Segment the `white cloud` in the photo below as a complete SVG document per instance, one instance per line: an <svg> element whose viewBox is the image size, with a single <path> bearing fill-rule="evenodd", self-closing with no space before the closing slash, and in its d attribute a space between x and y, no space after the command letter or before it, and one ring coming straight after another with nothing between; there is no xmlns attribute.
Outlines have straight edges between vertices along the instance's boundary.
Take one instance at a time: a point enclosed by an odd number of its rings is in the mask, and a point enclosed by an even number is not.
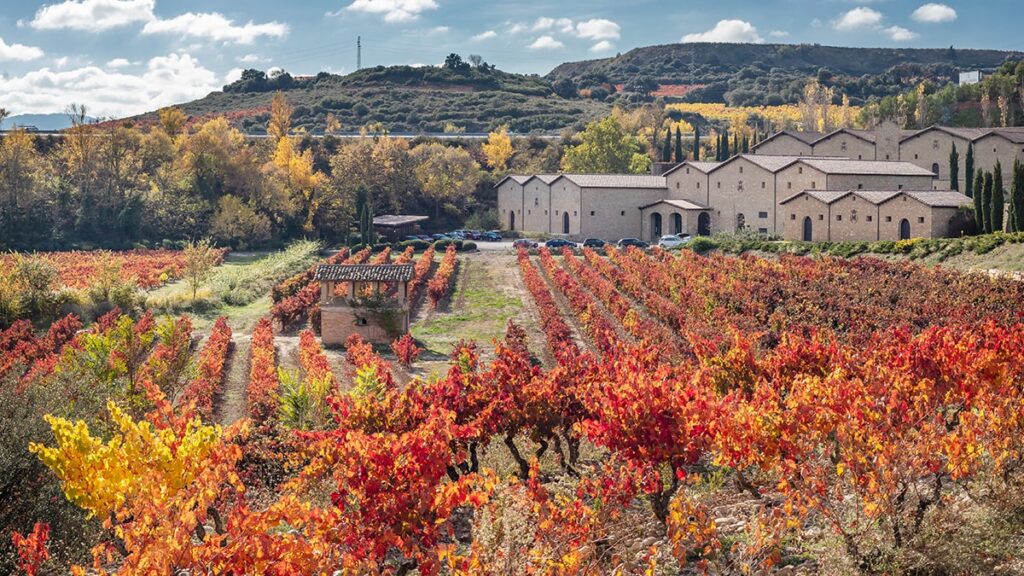
<svg viewBox="0 0 1024 576"><path fill-rule="evenodd" d="M434 35L447 34L451 29L447 26L437 26L427 30L426 34L430 35Z"/></svg>
<svg viewBox="0 0 1024 576"><path fill-rule="evenodd" d="M385 23L404 22L415 20L424 12L437 9L439 6L435 0L355 0L343 10L355 12L360 12L372 14L383 14Z"/></svg>
<svg viewBox="0 0 1024 576"><path fill-rule="evenodd" d="M529 29L529 27L521 23L512 24L508 30L509 34L518 34L525 31Z"/></svg>
<svg viewBox="0 0 1024 576"><path fill-rule="evenodd" d="M36 13L33 19L28 25L35 29L44 30L70 29L96 32L140 22L148 22L154 19L155 0L67 0L60 3L42 6Z"/></svg>
<svg viewBox="0 0 1024 576"><path fill-rule="evenodd" d="M956 10L949 6L944 4L934 3L928 3L921 6L914 11L911 16L916 21L926 23L943 23L955 21L958 17Z"/></svg>
<svg viewBox="0 0 1024 576"><path fill-rule="evenodd" d="M790 36L790 34L788 31L774 30L769 32L769 36L776 38L786 38Z"/></svg>
<svg viewBox="0 0 1024 576"><path fill-rule="evenodd" d="M472 36L471 40L476 41L483 41L495 38L499 35L493 30L488 30L479 34Z"/></svg>
<svg viewBox="0 0 1024 576"><path fill-rule="evenodd" d="M186 13L173 18L149 21L143 28L142 34L170 34L182 37L201 38L229 44L252 44L258 37L268 37L279 38L287 35L289 29L286 24L275 22L256 24L251 21L243 25L235 25L233 21L218 13Z"/></svg>
<svg viewBox="0 0 1024 576"><path fill-rule="evenodd" d="M247 54L235 59L241 63L257 63L265 61L265 58L255 54Z"/></svg>
<svg viewBox="0 0 1024 576"><path fill-rule="evenodd" d="M919 36L917 33L899 26L892 26L884 29L883 31L891 40L900 42L914 40Z"/></svg>
<svg viewBox="0 0 1024 576"><path fill-rule="evenodd" d="M528 49L535 50L546 50L559 49L564 47L564 44L549 35L545 35L536 39L534 42L527 46Z"/></svg>
<svg viewBox="0 0 1024 576"><path fill-rule="evenodd" d="M244 70L241 68L232 68L225 76L225 84L230 84L240 79L242 75Z"/></svg>
<svg viewBox="0 0 1024 576"><path fill-rule="evenodd" d="M576 34L581 38L596 40L616 40L620 38L621 28L618 24L610 20L604 19L592 19L577 23L575 27Z"/></svg>
<svg viewBox="0 0 1024 576"><path fill-rule="evenodd" d="M44 68L14 77L0 78L0 92L5 95L4 106L17 113L41 113L64 109L71 103L85 104L90 114L99 117L132 115L199 98L221 87L217 75L204 67L190 55L171 54L150 59L141 73L108 72L99 67L91 65L71 70L60 71Z"/></svg>
<svg viewBox="0 0 1024 576"><path fill-rule="evenodd" d="M59 69L66 68L70 61L70 58L66 56L62 56L53 60L53 64Z"/></svg>
<svg viewBox="0 0 1024 576"><path fill-rule="evenodd" d="M879 25L883 19L883 14L873 9L861 6L850 10L842 15L834 24L834 28L838 30L853 30L861 28L874 27Z"/></svg>
<svg viewBox="0 0 1024 576"><path fill-rule="evenodd" d="M123 58L114 58L106 63L106 68L116 69L128 67L134 64L127 59Z"/></svg>
<svg viewBox="0 0 1024 576"><path fill-rule="evenodd" d="M0 62L5 61L29 61L44 57L44 51L37 47L14 43L9 45L0 37Z"/></svg>
<svg viewBox="0 0 1024 576"><path fill-rule="evenodd" d="M748 43L763 43L763 38L757 33L757 29L751 23L741 20L720 20L712 29L702 33L687 34L680 41L685 43L698 42Z"/></svg>
<svg viewBox="0 0 1024 576"><path fill-rule="evenodd" d="M553 28L556 28L564 33L572 33L574 29L572 20L568 18L560 18L556 19L548 17L539 17L531 27L531 31L536 31L549 30Z"/></svg>
<svg viewBox="0 0 1024 576"><path fill-rule="evenodd" d="M606 52L614 49L615 45L610 41L606 40L602 40L593 45L589 50L589 51L593 53Z"/></svg>

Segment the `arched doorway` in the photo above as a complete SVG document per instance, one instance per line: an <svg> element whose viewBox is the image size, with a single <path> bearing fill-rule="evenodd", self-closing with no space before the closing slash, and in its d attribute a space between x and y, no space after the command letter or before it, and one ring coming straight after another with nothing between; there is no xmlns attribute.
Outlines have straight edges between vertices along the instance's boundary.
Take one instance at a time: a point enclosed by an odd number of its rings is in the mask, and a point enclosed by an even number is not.
<svg viewBox="0 0 1024 576"><path fill-rule="evenodd" d="M510 210L510 225L509 229L511 230L515 230L515 212Z"/></svg>
<svg viewBox="0 0 1024 576"><path fill-rule="evenodd" d="M746 228L745 219L745 214L739 213L736 219L736 231L738 232L742 231Z"/></svg>
<svg viewBox="0 0 1024 576"><path fill-rule="evenodd" d="M563 234L570 234L570 218L567 211L563 213Z"/></svg>
<svg viewBox="0 0 1024 576"><path fill-rule="evenodd" d="M698 217L698 235L703 236L709 236L711 233L710 225L711 227L710 215L706 212L701 212Z"/></svg>
<svg viewBox="0 0 1024 576"><path fill-rule="evenodd" d="M671 216L672 224L672 233L677 235L683 233L683 219L681 214L677 213L673 213Z"/></svg>
<svg viewBox="0 0 1024 576"><path fill-rule="evenodd" d="M932 168L933 175L934 174L937 178L940 174L940 165L937 163L933 163Z"/></svg>
<svg viewBox="0 0 1024 576"><path fill-rule="evenodd" d="M901 240L907 240L911 238L911 227L910 223L908 219L902 219L899 224L899 236Z"/></svg>
<svg viewBox="0 0 1024 576"><path fill-rule="evenodd" d="M650 215L651 241L656 241L662 236L662 217L660 213L655 212Z"/></svg>
<svg viewBox="0 0 1024 576"><path fill-rule="evenodd" d="M803 223L803 241L808 242L813 241L813 221L809 216L804 218Z"/></svg>

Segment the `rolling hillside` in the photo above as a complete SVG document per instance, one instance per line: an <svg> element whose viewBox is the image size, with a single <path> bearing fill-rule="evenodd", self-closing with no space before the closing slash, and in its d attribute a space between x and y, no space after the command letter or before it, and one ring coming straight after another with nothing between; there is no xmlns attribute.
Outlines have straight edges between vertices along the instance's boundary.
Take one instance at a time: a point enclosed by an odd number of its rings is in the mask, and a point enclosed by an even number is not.
<svg viewBox="0 0 1024 576"><path fill-rule="evenodd" d="M810 45L688 43L638 48L612 58L561 64L546 77L553 82L566 78L581 88L638 83L661 87L662 92L676 86L685 87L683 99L695 102L724 102L734 105L757 105L795 103L807 77L815 75L858 103L874 95L879 97L899 93L920 80L929 80L941 84L956 80L960 70L992 70L1008 59L1024 60L1024 53L992 50L952 49L853 48Z"/></svg>
<svg viewBox="0 0 1024 576"><path fill-rule="evenodd" d="M924 79L939 85L955 82L961 70L992 70L1007 60L1024 60L1024 53L989 50L856 48L803 45L712 44L700 43L645 47L611 58L562 64L545 76L505 73L485 63L474 67L458 59L442 67L374 67L343 76L322 73L314 77L266 76L263 72L248 69L240 80L204 98L179 106L196 121L224 114L238 127L251 134L264 134L272 95L277 90L285 91L294 107L293 123L313 133L323 133L330 115L337 119L341 132L354 132L377 121L394 133L486 132L504 123L517 133L555 133L567 127L581 128L586 122L607 113L615 103L659 97L676 101L726 103L735 107L797 103L808 78L815 77L857 105L871 98L900 94ZM140 123L156 122L155 112L132 119Z"/></svg>

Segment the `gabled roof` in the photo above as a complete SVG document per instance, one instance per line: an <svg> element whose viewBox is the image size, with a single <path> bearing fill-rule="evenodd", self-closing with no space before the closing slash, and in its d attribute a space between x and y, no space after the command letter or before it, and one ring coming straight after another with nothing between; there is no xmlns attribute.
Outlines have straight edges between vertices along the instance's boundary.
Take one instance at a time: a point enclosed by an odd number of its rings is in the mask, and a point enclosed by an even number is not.
<svg viewBox="0 0 1024 576"><path fill-rule="evenodd" d="M664 176L658 176L631 174L562 174L559 178L564 178L582 188L635 188L662 189L666 188L666 182Z"/></svg>
<svg viewBox="0 0 1024 576"><path fill-rule="evenodd" d="M862 130L857 130L846 128L839 128L822 136L810 144L815 145L821 142L839 134L846 134L872 144L875 143L875 135L874 131Z"/></svg>
<svg viewBox="0 0 1024 576"><path fill-rule="evenodd" d="M775 139L785 136L789 136L809 145L823 136L825 134L821 132L807 132L791 130L783 130L772 135L754 145L751 149L755 150L762 145Z"/></svg>
<svg viewBox="0 0 1024 576"><path fill-rule="evenodd" d="M319 281L340 282L346 281L353 282L408 282L414 277L414 264L389 264L387 265L321 265L316 268L315 279Z"/></svg>
<svg viewBox="0 0 1024 576"><path fill-rule="evenodd" d="M878 205L902 193L902 191L870 191L858 190L853 193L859 197L863 198L869 202Z"/></svg>
<svg viewBox="0 0 1024 576"><path fill-rule="evenodd" d="M852 191L805 190L790 196L780 202L780 205L785 204L799 197L806 195L816 199L826 204L830 204L840 199L841 198L853 193Z"/></svg>
<svg viewBox="0 0 1024 576"><path fill-rule="evenodd" d="M989 134L992 129L982 128L963 128L934 125L927 128L913 132L902 136L900 142L902 143L934 131L938 131L972 142L977 140Z"/></svg>
<svg viewBox="0 0 1024 576"><path fill-rule="evenodd" d="M1024 127L1008 127L1004 128L995 128L990 132L995 135L1000 136L1014 143L1024 144Z"/></svg>
<svg viewBox="0 0 1024 576"><path fill-rule="evenodd" d="M956 208L972 204L973 200L960 192L952 191L943 191L927 190L925 191L903 191L904 194L930 207L939 207Z"/></svg>
<svg viewBox="0 0 1024 576"><path fill-rule="evenodd" d="M825 160L846 161L846 158L836 157L823 157L788 155L771 155L749 154L741 154L735 156L724 162L718 164L712 171L717 171L725 166L742 158L770 172L775 173L787 167L800 160L811 158L815 158Z"/></svg>
<svg viewBox="0 0 1024 576"><path fill-rule="evenodd" d="M933 172L908 162L840 159L832 159L813 157L802 157L796 160L827 174L866 175L922 176L934 176Z"/></svg>
<svg viewBox="0 0 1024 576"><path fill-rule="evenodd" d="M646 205L640 207L640 210L644 210L661 204L667 204L683 210L706 210L707 208L686 200L676 199L665 199L667 200L662 200Z"/></svg>
<svg viewBox="0 0 1024 576"><path fill-rule="evenodd" d="M533 176L529 180L535 178L549 185L563 175L559 174L538 174Z"/></svg>
<svg viewBox="0 0 1024 576"><path fill-rule="evenodd" d="M685 162L677 165L663 174L663 176L667 176L672 173L685 167L691 167L705 174L710 172L719 166L722 162L712 161L685 161Z"/></svg>
<svg viewBox="0 0 1024 576"><path fill-rule="evenodd" d="M498 182L495 186L496 189L510 179L520 185L524 185L532 179L537 178L548 184L559 176L558 174L546 174L530 175L510 174Z"/></svg>

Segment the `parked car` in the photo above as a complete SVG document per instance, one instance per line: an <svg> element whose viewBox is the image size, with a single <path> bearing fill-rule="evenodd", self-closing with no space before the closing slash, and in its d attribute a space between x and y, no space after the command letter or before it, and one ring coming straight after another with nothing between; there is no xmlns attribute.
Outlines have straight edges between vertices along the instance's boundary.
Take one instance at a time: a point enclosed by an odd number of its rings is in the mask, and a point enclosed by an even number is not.
<svg viewBox="0 0 1024 576"><path fill-rule="evenodd" d="M538 243L528 239L518 239L513 242L513 247L517 248L521 247L529 249L534 249L538 247Z"/></svg>
<svg viewBox="0 0 1024 576"><path fill-rule="evenodd" d="M649 245L648 243L636 238L623 238L618 241L617 246L620 248L626 248L632 246L641 249L646 249Z"/></svg>
<svg viewBox="0 0 1024 576"><path fill-rule="evenodd" d="M657 245L663 248L669 249L678 247L686 244L688 241L677 235L665 235L660 238Z"/></svg>
<svg viewBox="0 0 1024 576"><path fill-rule="evenodd" d="M607 245L607 242L601 239L589 238L584 240L583 247L588 248L602 248Z"/></svg>
<svg viewBox="0 0 1024 576"><path fill-rule="evenodd" d="M555 238L547 241L544 245L548 248L561 248L565 247L576 248L577 244L574 242L565 239L559 238Z"/></svg>
<svg viewBox="0 0 1024 576"><path fill-rule="evenodd" d="M446 240L450 240L453 239L453 238L445 234L433 234L430 238L434 241Z"/></svg>
<svg viewBox="0 0 1024 576"><path fill-rule="evenodd" d="M430 242L434 240L433 236L422 234L417 236L418 239Z"/></svg>
<svg viewBox="0 0 1024 576"><path fill-rule="evenodd" d="M501 235L493 232L485 232L480 234L478 239L483 241L494 242L498 242L502 240Z"/></svg>
<svg viewBox="0 0 1024 576"><path fill-rule="evenodd" d="M406 241L418 241L423 239L418 236L414 235L408 235L410 236L406 236L401 240Z"/></svg>

